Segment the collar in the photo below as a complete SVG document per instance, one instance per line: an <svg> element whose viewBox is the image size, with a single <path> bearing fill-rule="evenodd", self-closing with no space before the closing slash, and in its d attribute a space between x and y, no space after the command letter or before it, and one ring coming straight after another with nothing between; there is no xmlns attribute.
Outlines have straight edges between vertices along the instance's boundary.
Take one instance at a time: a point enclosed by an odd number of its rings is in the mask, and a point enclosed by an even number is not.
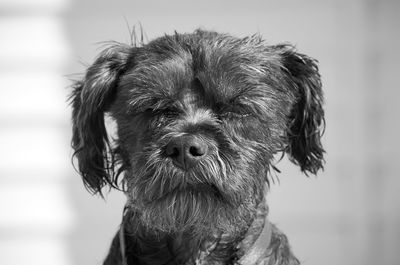
<svg viewBox="0 0 400 265"><path fill-rule="evenodd" d="M263 264L268 264L269 260L269 256L267 253L270 247L272 236L273 225L269 221L267 217L269 212L267 203L266 198L267 191L265 187L264 199L258 205L255 217L246 234L243 240L239 243L238 248L238 260L233 264L238 265L253 265L260 261L260 259L263 259Z"/></svg>
<svg viewBox="0 0 400 265"><path fill-rule="evenodd" d="M128 265L127 263L126 252L125 233L124 234L125 226L124 228L125 215L129 207L125 206L123 212L122 220L118 234L119 234L120 249L121 255L121 261L122 265Z"/></svg>
<svg viewBox="0 0 400 265"><path fill-rule="evenodd" d="M272 225L266 218L264 224L264 225L262 230L260 234L257 239L247 252L235 263L238 265L254 265L261 258L265 257L265 254L270 244L272 236ZM262 264L268 264L269 257L268 257L264 259L264 263Z"/></svg>
<svg viewBox="0 0 400 265"><path fill-rule="evenodd" d="M270 259L269 251L272 238L273 226L267 218L268 214L268 207L264 196L264 200L258 205L256 215L252 223L248 229L242 241L237 246L237 251L238 259L232 264L237 265L253 265L257 264L262 260L264 264L268 264ZM213 251L219 242L210 242L209 246L199 253L199 257L195 261L195 265L205 264L209 264L205 261L208 255Z"/></svg>

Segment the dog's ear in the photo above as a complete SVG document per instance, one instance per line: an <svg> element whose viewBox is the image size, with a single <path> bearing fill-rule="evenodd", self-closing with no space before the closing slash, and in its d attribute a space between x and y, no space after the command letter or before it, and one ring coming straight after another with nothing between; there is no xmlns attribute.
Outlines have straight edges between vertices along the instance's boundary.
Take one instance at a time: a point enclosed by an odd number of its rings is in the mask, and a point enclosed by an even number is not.
<svg viewBox="0 0 400 265"><path fill-rule="evenodd" d="M77 159L78 163L78 171L82 176L84 183L88 190L94 193L101 192L102 188L107 184L117 188L117 181L114 175L114 159L113 155L110 151L110 145L105 126L104 119L104 115L113 100L119 77L126 67L132 53L132 47L127 45L119 44L115 44L102 51L96 60L88 69L83 80L75 82L71 98L73 127L72 146L74 150L74 155Z"/></svg>
<svg viewBox="0 0 400 265"><path fill-rule="evenodd" d="M322 86L317 64L317 61L305 55L299 53L290 45L280 45L276 47L281 51L282 66L288 79L289 88L294 90L295 100L290 114L287 134L288 144L286 151L289 155L289 159L294 163L300 166L302 172L316 174L319 169L323 169L324 160L323 156L324 152L321 142L321 137L324 131L325 127Z"/></svg>

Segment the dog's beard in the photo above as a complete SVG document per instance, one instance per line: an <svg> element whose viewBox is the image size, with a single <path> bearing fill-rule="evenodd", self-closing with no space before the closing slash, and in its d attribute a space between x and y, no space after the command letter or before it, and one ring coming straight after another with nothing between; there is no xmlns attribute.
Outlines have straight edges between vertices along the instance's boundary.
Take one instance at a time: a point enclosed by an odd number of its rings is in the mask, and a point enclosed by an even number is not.
<svg viewBox="0 0 400 265"><path fill-rule="evenodd" d="M211 237L219 233L227 233L232 235L241 233L244 228L248 226L255 211L259 195L262 190L262 185L251 185L237 181L244 176L238 177L242 172L238 170L234 170L227 157L216 152L201 160L195 167L188 171L183 171L173 166L172 162L166 159L161 159L161 151L151 153L137 160L133 167L135 174L128 185L129 195L133 206L138 213L135 217L140 221L140 225L155 233L189 233L195 236Z"/></svg>

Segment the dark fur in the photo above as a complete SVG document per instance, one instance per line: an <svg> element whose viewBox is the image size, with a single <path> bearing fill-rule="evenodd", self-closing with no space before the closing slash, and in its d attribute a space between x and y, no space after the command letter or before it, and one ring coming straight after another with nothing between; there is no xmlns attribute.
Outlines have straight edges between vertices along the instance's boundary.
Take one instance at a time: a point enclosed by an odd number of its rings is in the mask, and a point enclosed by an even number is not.
<svg viewBox="0 0 400 265"><path fill-rule="evenodd" d="M264 198L264 188L269 182L274 153L283 152L306 173L316 174L323 166L323 150L320 139L324 125L323 101L320 78L316 61L295 51L289 44L269 46L257 35L245 38L238 38L214 32L198 30L191 34L176 34L159 38L143 46L127 45L116 43L104 50L88 70L83 80L76 83L71 97L73 109L73 135L72 144L85 185L92 193L101 193L106 185L124 190L128 198L127 213L124 218L129 264L181 264L192 261L205 242L220 241L212 256L215 264L231 263L236 255L236 247L253 221L258 206ZM175 166L166 154L165 148L171 140L182 135L193 135L208 145L208 155L192 168L185 171ZM112 144L108 137L104 122L104 113L109 113L117 122L118 139ZM105 264L121 264L118 238L116 237Z"/></svg>

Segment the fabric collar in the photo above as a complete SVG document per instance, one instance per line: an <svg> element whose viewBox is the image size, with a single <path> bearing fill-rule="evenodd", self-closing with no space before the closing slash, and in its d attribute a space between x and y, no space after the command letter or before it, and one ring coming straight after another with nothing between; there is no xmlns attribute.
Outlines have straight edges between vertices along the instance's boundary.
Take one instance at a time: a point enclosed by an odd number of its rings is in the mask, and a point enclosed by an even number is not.
<svg viewBox="0 0 400 265"><path fill-rule="evenodd" d="M120 247L121 255L122 265L129 265L127 264L126 251L125 235L124 231L125 229L124 225L125 215L128 210L128 208L129 207L125 206L123 211L123 215L122 220L119 231L119 235Z"/></svg>
<svg viewBox="0 0 400 265"><path fill-rule="evenodd" d="M264 225L262 230L260 234L257 239L251 247L237 262L238 265L254 265L260 258L264 257L267 250L270 244L272 236L272 225L266 218L264 224ZM268 264L268 260L264 260L264 264ZM265 258L268 259L270 258Z"/></svg>

